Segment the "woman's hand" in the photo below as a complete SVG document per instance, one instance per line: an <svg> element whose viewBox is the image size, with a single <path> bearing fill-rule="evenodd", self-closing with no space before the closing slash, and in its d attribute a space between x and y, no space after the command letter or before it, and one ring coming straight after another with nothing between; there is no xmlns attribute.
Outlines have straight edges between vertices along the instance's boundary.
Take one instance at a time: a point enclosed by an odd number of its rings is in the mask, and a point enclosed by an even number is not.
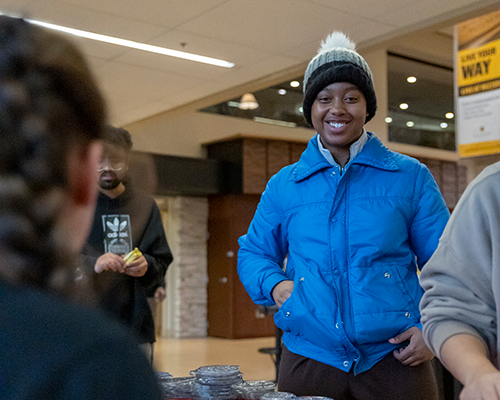
<svg viewBox="0 0 500 400"><path fill-rule="evenodd" d="M413 327L393 338L389 339L389 342L393 344L398 344L409 340L409 344L405 347L393 351L394 357L399 360L403 365L416 366L424 362L432 360L434 356L425 343L421 330L417 327Z"/></svg>
<svg viewBox="0 0 500 400"><path fill-rule="evenodd" d="M289 298L292 293L294 286L294 282L290 280L286 280L277 284L274 288L272 292L272 295L275 302L278 307L281 308L282 304Z"/></svg>

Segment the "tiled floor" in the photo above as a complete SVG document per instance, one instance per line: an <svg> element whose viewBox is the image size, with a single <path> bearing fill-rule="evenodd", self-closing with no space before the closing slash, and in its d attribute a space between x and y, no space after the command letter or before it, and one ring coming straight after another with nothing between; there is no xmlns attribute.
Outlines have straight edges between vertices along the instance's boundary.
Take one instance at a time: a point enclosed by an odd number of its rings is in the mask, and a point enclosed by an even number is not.
<svg viewBox="0 0 500 400"><path fill-rule="evenodd" d="M154 350L154 366L156 370L169 372L175 377L189 376L190 371L204 365L239 365L239 369L243 374L243 380L275 380L275 367L270 355L259 353L258 348L273 347L275 343L275 337L270 337L251 339L241 339L233 340L209 337L201 339L175 339L158 337Z"/></svg>

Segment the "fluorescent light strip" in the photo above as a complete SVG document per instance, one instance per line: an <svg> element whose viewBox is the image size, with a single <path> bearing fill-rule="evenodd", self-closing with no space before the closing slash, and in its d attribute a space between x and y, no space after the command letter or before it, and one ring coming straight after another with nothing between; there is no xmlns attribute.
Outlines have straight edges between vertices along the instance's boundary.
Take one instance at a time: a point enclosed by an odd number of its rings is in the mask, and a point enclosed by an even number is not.
<svg viewBox="0 0 500 400"><path fill-rule="evenodd" d="M226 61L175 50L160 47L108 36L62 26L35 20L26 19L25 21L54 30L85 38L123 46L136 49L165 55L213 65L228 68L232 68L235 64ZM2 13L0 11L0 14L7 15Z"/></svg>
<svg viewBox="0 0 500 400"><path fill-rule="evenodd" d="M263 123L281 126L288 127L296 127L297 125L296 123L283 121L272 119L260 117L254 117L253 119L254 121Z"/></svg>

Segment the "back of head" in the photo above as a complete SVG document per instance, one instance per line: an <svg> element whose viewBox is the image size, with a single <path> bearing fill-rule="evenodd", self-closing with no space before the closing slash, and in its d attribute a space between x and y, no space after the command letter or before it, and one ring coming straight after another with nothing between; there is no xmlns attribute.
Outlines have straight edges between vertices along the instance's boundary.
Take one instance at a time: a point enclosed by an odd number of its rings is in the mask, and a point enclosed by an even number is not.
<svg viewBox="0 0 500 400"><path fill-rule="evenodd" d="M42 28L30 24L22 19L0 16L0 252L0 278L14 282L30 284L48 288L62 282L71 282L72 278L64 271L70 271L71 257L65 249L64 241L56 235L55 223L67 189L67 159L69 151L76 146L86 146L102 136L105 120L105 109L103 100L86 63L78 49L67 40Z"/></svg>

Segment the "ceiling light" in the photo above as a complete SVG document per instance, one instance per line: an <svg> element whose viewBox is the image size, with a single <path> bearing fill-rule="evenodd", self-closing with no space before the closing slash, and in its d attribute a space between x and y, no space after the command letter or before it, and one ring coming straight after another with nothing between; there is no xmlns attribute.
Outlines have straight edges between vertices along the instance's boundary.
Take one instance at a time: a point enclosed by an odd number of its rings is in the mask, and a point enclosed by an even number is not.
<svg viewBox="0 0 500 400"><path fill-rule="evenodd" d="M449 112L445 114L445 117L448 119L452 119L454 118L454 114L451 112Z"/></svg>
<svg viewBox="0 0 500 400"><path fill-rule="evenodd" d="M242 97L239 106L240 109L245 110L253 110L259 107L259 104L258 104L254 95L250 93L245 93Z"/></svg>
<svg viewBox="0 0 500 400"><path fill-rule="evenodd" d="M390 123L394 120L390 117L386 117L385 120L386 123Z"/></svg>
<svg viewBox="0 0 500 400"><path fill-rule="evenodd" d="M288 92L284 89L279 89L278 92L280 95L284 95Z"/></svg>
<svg viewBox="0 0 500 400"><path fill-rule="evenodd" d="M290 84L290 86L296 88L294 87L298 87L300 86L300 82L296 81L291 81Z"/></svg>
<svg viewBox="0 0 500 400"><path fill-rule="evenodd" d="M448 124L444 122L440 124L440 126L443 130L444 129L448 127Z"/></svg>
<svg viewBox="0 0 500 400"><path fill-rule="evenodd" d="M402 103L398 106L403 110L409 109L407 108L409 107L407 103Z"/></svg>
<svg viewBox="0 0 500 400"><path fill-rule="evenodd" d="M180 51L165 48L132 41L113 37L89 32L35 20L25 19L30 23L54 30L85 38L113 44L131 48L184 59L208 64L228 68L232 68L235 64L227 61ZM0 12L0 15L8 15L3 13Z"/></svg>
<svg viewBox="0 0 500 400"><path fill-rule="evenodd" d="M406 125L409 127L413 127L415 125L413 121L408 121L407 123L406 121Z"/></svg>
<svg viewBox="0 0 500 400"><path fill-rule="evenodd" d="M407 78L407 82L410 83L415 83L417 80L417 78L413 76L410 76Z"/></svg>

